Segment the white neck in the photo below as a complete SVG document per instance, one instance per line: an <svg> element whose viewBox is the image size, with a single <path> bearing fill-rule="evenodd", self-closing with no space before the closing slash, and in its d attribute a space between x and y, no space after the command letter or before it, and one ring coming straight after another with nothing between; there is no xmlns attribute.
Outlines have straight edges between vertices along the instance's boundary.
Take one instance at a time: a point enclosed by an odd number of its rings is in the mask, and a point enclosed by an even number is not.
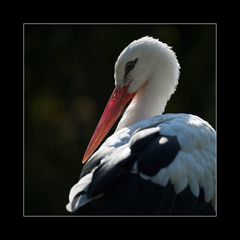
<svg viewBox="0 0 240 240"><path fill-rule="evenodd" d="M120 129L131 125L141 120L149 118L163 113L166 105L171 96L174 92L178 83L179 69L180 67L177 60L175 55L171 55L166 58L164 62L160 61L154 73L144 86L139 90L130 104L127 108L117 127L116 131Z"/></svg>

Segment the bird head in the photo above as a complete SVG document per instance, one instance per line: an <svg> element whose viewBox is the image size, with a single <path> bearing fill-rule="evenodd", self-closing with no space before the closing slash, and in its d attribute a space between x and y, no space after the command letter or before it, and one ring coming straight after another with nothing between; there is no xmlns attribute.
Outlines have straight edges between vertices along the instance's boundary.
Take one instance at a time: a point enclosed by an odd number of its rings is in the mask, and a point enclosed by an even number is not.
<svg viewBox="0 0 240 240"><path fill-rule="evenodd" d="M171 49L167 44L163 43L157 39L150 37L146 36L134 41L127 46L121 53L118 58L115 64L115 73L114 71L115 85L118 87L124 86L128 86L128 93L135 93L151 79L152 79L158 68L166 69L171 61L176 59L175 53ZM177 66L179 64L176 62Z"/></svg>
<svg viewBox="0 0 240 240"><path fill-rule="evenodd" d="M177 60L175 54L168 45L161 42L157 39L150 37L144 37L130 43L122 52L119 56L115 64L115 70L114 74L115 82L115 88L106 106L101 118L91 139L83 158L82 163L86 162L88 159L97 148L110 130L119 117L126 106L132 99L140 89L151 81L159 71L168 73L169 65L172 65L171 62L175 63L177 71L179 69ZM167 88L173 92L176 84L172 84L173 88ZM167 85L172 86L168 82ZM163 82L162 86L164 86Z"/></svg>

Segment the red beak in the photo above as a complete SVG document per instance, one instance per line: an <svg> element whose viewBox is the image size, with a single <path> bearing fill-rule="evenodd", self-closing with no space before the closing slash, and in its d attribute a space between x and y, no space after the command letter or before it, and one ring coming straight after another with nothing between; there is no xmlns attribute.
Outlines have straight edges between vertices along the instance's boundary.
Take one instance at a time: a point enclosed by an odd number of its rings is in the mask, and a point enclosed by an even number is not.
<svg viewBox="0 0 240 240"><path fill-rule="evenodd" d="M108 133L116 121L119 117L127 103L133 98L135 94L133 93L128 93L127 88L128 90L128 85L121 87L116 87L113 92L110 98L100 119L93 135L89 143L86 151L82 160L82 163L85 163L94 152Z"/></svg>

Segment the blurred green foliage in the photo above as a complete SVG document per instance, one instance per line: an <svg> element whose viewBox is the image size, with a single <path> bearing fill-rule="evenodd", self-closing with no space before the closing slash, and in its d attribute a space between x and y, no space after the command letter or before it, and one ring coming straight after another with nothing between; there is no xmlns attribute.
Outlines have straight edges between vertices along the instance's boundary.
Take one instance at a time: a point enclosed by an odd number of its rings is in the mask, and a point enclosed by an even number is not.
<svg viewBox="0 0 240 240"><path fill-rule="evenodd" d="M176 53L181 66L179 85L176 92L172 97L166 108L166 112L182 112L195 114L206 120L215 128L215 25L209 25L62 25L36 25L26 24L24 28L24 45L25 77L24 81L25 93L25 157L24 162L25 186L24 190L26 215L64 215L68 214L65 209L68 199L69 190L78 179L81 168L81 158L107 101L114 87L113 73L115 61L122 50L132 41L146 35L155 37L171 46Z"/></svg>

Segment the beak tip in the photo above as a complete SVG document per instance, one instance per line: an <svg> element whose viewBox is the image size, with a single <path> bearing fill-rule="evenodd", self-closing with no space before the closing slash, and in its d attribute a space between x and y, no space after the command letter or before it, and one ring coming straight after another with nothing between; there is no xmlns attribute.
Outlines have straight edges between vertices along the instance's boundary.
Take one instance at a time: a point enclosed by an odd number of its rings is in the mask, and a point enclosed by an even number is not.
<svg viewBox="0 0 240 240"><path fill-rule="evenodd" d="M82 164L84 164L89 158L90 157L85 154L87 153L85 153L82 159Z"/></svg>

